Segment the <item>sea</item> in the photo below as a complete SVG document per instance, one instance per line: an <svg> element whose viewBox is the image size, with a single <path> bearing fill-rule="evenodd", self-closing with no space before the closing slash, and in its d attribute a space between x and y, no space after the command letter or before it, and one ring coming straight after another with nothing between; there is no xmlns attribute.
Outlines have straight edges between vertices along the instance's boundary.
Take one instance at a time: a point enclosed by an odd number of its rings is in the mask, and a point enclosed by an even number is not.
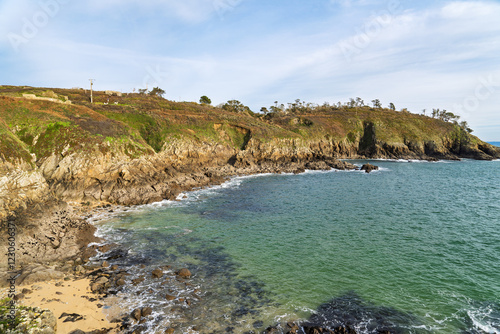
<svg viewBox="0 0 500 334"><path fill-rule="evenodd" d="M221 185L181 194L177 200L119 209L89 219L98 227L98 234L120 246L110 254L100 254L94 261L105 259L129 272L128 281L143 276L145 280L136 285L129 283L105 304L104 311L110 315L118 310L129 312L138 307L151 306L154 313L141 325L144 333L164 333L166 328L175 328L177 333L259 333L274 325L279 333L287 333L287 321L325 326L349 325L359 333L377 333L385 329L395 333L500 333L500 161L478 161L470 160L429 162L398 160L370 160L379 170L368 174L360 171L307 171L301 174L270 174L236 177ZM193 275L189 280L176 280L175 271L187 267ZM160 279L152 278L150 272L160 267L166 275ZM359 166L367 161L349 160ZM177 299L167 301L166 294L173 295Z"/></svg>

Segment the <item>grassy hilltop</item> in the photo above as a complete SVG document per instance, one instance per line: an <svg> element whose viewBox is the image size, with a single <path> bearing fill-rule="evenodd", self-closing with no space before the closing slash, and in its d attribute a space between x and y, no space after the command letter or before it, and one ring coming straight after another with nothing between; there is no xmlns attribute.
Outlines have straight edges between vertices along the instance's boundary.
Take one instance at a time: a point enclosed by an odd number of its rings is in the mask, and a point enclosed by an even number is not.
<svg viewBox="0 0 500 334"><path fill-rule="evenodd" d="M493 149L455 123L424 116L382 108L337 106L320 106L312 107L300 104L285 111L266 114L254 113L244 108L242 112L234 112L229 108L214 107L191 102L173 102L157 96L135 93L121 95L112 92L94 91L94 104L90 104L90 91L81 89L54 89L26 87L0 86L0 150L2 159L11 162L22 160L28 163L35 163L56 153L65 155L74 152L89 154L96 151L113 154L124 154L132 158L160 152L166 143L176 140L213 143L244 149L250 138L263 143L278 139L298 140L305 145L319 141L333 141L354 147L358 154L366 157L400 155L410 151L440 157L463 156L487 159L495 156ZM33 96L47 99L33 99Z"/></svg>

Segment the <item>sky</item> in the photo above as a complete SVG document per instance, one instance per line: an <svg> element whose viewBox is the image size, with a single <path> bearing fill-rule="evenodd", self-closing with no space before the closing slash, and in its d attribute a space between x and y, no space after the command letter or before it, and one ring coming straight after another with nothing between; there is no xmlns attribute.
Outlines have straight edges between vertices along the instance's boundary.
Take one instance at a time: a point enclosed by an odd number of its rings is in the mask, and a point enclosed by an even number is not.
<svg viewBox="0 0 500 334"><path fill-rule="evenodd" d="M202 95L207 95L215 105L235 98L255 111L273 105L275 101L286 104L297 99L318 104L344 102L360 96L367 103L378 98L384 107L393 102L397 109L406 108L414 113L431 112L433 108L445 109L461 116L482 140L500 141L500 8L500 1L320 0L136 0L0 0L0 84L69 88L90 86L89 79L94 79L94 89L130 92L139 89L159 87L166 91L164 98L177 101L198 101Z"/></svg>

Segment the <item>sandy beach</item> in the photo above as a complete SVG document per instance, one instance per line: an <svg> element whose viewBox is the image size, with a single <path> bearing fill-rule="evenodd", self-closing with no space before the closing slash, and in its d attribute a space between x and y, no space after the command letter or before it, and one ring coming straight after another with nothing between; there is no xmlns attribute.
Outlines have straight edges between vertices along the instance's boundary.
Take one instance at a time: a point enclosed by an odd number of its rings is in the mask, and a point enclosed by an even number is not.
<svg viewBox="0 0 500 334"><path fill-rule="evenodd" d="M57 333L70 333L75 330L79 329L85 332L90 332L95 330L112 329L109 333L118 333L119 324L111 323L103 312L102 304L97 295L91 292L89 286L90 280L86 278L74 280L55 280L26 285L18 287L19 291L25 291L23 298L18 301L18 305L31 306L52 311L57 320Z"/></svg>

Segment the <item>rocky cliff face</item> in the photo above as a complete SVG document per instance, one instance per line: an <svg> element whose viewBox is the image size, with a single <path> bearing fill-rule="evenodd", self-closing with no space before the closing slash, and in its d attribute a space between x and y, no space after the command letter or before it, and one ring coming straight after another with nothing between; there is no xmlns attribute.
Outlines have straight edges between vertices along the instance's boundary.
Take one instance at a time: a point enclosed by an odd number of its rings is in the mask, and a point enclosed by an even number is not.
<svg viewBox="0 0 500 334"><path fill-rule="evenodd" d="M30 168L25 165L11 166L7 173L0 177L1 207L1 217L4 218L19 208L24 209L31 203L41 202L43 198L52 195L64 201L90 203L106 202L126 205L148 203L168 198L173 199L182 191L219 182L232 175L266 172L275 172L305 168L307 163L328 159L366 158L407 159L457 159L461 157L480 159L491 159L500 157L498 150L484 143L460 145L447 138L438 143L434 141L390 143L380 141L374 135L367 144L366 138L355 142L330 140L274 139L264 142L258 139L249 139L243 150L215 142L197 142L179 139L164 145L163 150L156 154L132 158L128 156L97 152L91 156L74 153L64 156L54 154L38 162L40 167Z"/></svg>

